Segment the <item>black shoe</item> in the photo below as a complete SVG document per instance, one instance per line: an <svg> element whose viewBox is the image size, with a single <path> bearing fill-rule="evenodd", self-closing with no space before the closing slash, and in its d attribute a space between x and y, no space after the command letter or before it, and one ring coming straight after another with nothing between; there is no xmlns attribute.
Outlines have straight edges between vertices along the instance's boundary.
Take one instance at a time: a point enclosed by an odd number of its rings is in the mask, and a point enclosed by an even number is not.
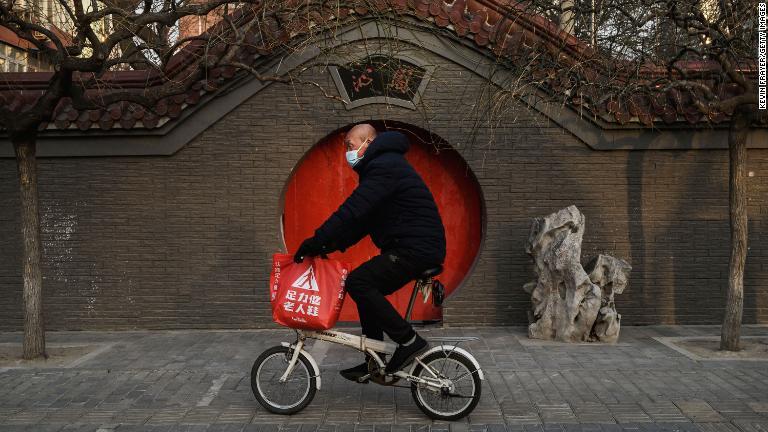
<svg viewBox="0 0 768 432"><path fill-rule="evenodd" d="M429 347L427 341L422 338L416 333L415 341L408 345L398 345L398 346L393 354L391 360L387 364L385 370L387 374L391 374L400 370L409 364L420 354L426 351Z"/></svg>
<svg viewBox="0 0 768 432"><path fill-rule="evenodd" d="M369 374L368 367L368 362L366 362L351 368L345 369L340 371L340 375L346 379L358 383L367 383L369 380L360 381L360 377L361 378Z"/></svg>

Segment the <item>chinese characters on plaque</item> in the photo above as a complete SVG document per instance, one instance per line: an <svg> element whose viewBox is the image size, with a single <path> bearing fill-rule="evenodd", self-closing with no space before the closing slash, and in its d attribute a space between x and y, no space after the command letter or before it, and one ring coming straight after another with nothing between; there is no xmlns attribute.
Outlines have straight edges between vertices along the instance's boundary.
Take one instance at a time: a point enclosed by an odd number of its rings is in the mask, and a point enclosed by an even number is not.
<svg viewBox="0 0 768 432"><path fill-rule="evenodd" d="M350 102L368 98L383 97L412 101L425 75L424 69L404 60L381 55L373 55L363 59L337 68L339 77Z"/></svg>

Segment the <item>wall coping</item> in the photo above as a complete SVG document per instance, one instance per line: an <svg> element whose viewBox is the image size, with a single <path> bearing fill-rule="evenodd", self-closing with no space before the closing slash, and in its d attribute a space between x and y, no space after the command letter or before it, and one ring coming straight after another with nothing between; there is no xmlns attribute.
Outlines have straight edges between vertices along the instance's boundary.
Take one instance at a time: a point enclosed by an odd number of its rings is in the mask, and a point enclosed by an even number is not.
<svg viewBox="0 0 768 432"><path fill-rule="evenodd" d="M260 82L251 75L229 81L220 91L208 96L191 109L184 109L181 117L158 128L149 130L77 131L50 132L39 136L37 142L37 157L80 157L173 155L200 134L247 100L275 82ZM520 96L521 101L572 134L594 150L679 150L683 149L716 150L728 149L728 125L716 127L684 126L677 125L648 128L636 125L623 126L609 123L579 112L574 108L553 102L542 102L541 95L531 94ZM267 58L259 68L264 74L283 76L321 55L321 45L323 51L364 40L380 39L383 34L440 56L501 87L512 73L498 69L496 64L478 49L457 43L447 44L444 39L428 31L407 27L393 27L388 23L386 30L378 21L369 20L362 24L351 25L320 43L284 57ZM752 128L748 134L747 142L748 148L768 148L768 128ZM12 145L6 136L0 139L0 158L15 158Z"/></svg>

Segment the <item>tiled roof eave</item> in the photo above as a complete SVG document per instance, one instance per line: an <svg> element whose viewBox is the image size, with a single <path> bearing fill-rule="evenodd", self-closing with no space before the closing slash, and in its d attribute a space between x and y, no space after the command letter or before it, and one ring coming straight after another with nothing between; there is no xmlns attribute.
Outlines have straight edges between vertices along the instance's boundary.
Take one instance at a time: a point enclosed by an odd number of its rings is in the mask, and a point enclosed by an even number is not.
<svg viewBox="0 0 768 432"><path fill-rule="evenodd" d="M582 57L595 55L589 46L562 32L553 24L539 17L522 14L511 2L494 0L454 0L449 3L439 0L393 0L387 5L385 12L403 16L411 16L453 33L464 40L469 41L479 50L503 57L528 44L543 44L544 49L564 53L565 57L558 57L557 61L577 61ZM132 103L120 102L96 109L76 110L66 97L56 108L52 121L40 127L42 132L90 131L99 130L104 132L139 129L151 130L159 128L181 117L184 111L189 110L231 80L238 72L231 67L219 67L211 70L208 78L196 82L184 93L162 99L150 109ZM680 91L659 95L633 94L624 99L608 100L585 100L573 105L576 110L585 108L606 124L624 126L632 124L644 127L662 127L686 123L690 125L723 123L728 121L729 113L714 113L709 119L689 104L690 96ZM51 74L7 74L5 82L12 82L12 86L0 87L0 101L13 110L21 111L41 95ZM139 91L160 83L161 78L148 71L108 72L101 81L112 87ZM372 11L362 6L352 10L344 11L332 18L332 22L348 22L368 18L382 11ZM262 45L243 47L239 53L243 62L251 63L254 56L271 54L269 41L258 40ZM183 71L189 64L189 56L180 55L171 62L171 72ZM277 28L274 35L276 42L272 48L284 42L291 29ZM705 72L710 66L701 62L693 66ZM558 82L553 82L551 91L561 91ZM300 27L293 32L297 40L303 32ZM733 89L723 88L724 95Z"/></svg>

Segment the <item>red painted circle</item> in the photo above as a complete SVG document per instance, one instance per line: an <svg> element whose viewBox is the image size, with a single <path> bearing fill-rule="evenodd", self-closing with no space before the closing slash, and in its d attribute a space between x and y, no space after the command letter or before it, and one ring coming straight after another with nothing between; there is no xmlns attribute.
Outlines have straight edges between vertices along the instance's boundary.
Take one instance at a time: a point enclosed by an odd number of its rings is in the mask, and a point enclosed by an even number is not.
<svg viewBox="0 0 768 432"><path fill-rule="evenodd" d="M448 297L467 275L477 255L481 239L482 223L481 197L478 183L461 157L451 149L436 151L428 133L410 128L406 132L410 139L411 147L406 157L422 177L435 198L446 230L447 252L443 273L438 278L445 286ZM345 131L341 130L330 135L315 145L305 156L290 179L285 193L283 221L285 243L289 252L293 253L304 239L313 235L315 230L327 219L352 192L358 183L358 176L348 165L345 159L343 141ZM348 262L355 267L380 253L368 236L343 253L337 252L330 257ZM441 310L432 306L429 300L425 305L419 295L412 314L414 320L441 320ZM411 293L413 283L409 283L407 289L402 289L387 297L404 315ZM358 319L356 308L352 299L347 297L340 317L340 321L353 321Z"/></svg>

